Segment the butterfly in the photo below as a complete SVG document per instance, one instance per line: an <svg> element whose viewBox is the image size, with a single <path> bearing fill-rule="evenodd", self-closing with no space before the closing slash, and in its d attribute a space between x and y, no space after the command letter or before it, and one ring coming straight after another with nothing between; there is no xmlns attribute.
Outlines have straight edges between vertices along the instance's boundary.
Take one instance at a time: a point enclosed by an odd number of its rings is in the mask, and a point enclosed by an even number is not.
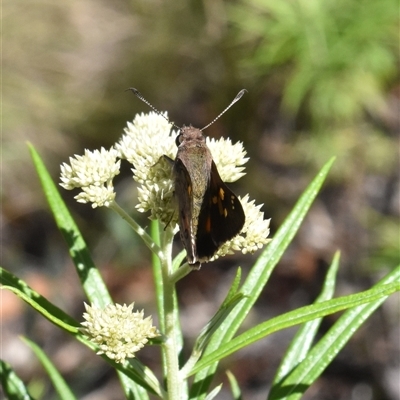
<svg viewBox="0 0 400 400"><path fill-rule="evenodd" d="M236 96L230 104L210 123L201 129L190 126L176 127L180 130L176 140L178 148L175 160L164 156L173 166L174 186L175 197L178 205L180 236L187 253L188 264L199 270L201 263L210 260L224 243L239 234L245 224L245 216L242 205L237 197L222 180L220 176L207 144L203 131L219 118L236 102L242 97L247 90L243 89ZM145 99L137 89L129 88L137 97L151 107L155 112L164 117L154 106Z"/></svg>

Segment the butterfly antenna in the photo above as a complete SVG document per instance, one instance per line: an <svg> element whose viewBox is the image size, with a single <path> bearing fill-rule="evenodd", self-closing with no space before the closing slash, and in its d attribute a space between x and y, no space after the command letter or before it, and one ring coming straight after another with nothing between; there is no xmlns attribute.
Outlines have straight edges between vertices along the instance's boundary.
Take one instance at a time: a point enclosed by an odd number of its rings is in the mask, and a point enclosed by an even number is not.
<svg viewBox="0 0 400 400"><path fill-rule="evenodd" d="M207 125L203 128L200 130L202 131L209 127L211 125L217 120L235 103L240 100L240 99L247 91L246 89L242 89L236 96L228 106L213 120Z"/></svg>
<svg viewBox="0 0 400 400"><path fill-rule="evenodd" d="M146 100L143 96L136 88L131 87L125 90L128 91L132 91L134 95L146 104L154 111L159 115L166 119L166 120L172 124L175 128L179 129L181 129L172 122L170 122L168 118L162 113L153 106L150 102Z"/></svg>

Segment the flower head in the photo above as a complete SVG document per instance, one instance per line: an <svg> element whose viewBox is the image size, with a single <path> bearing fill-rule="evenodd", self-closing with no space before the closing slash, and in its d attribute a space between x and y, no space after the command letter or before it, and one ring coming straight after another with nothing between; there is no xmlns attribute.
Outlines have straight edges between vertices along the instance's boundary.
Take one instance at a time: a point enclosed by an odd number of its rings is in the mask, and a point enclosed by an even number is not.
<svg viewBox="0 0 400 400"><path fill-rule="evenodd" d="M127 126L124 130L124 134L116 146L121 158L128 160L132 165L133 177L135 181L139 183L137 209L141 212L151 211L150 219L159 219L165 223L171 220L174 213L173 202L173 194L174 190L172 178L172 167L164 156L174 158L176 151L175 138L178 134L171 130L171 124L161 115L151 111L150 113L137 115L131 124L128 122Z"/></svg>
<svg viewBox="0 0 400 400"><path fill-rule="evenodd" d="M103 149L92 151L86 150L84 156L76 155L75 158L70 157L70 165L64 162L61 166L61 186L68 190L81 187L82 191L75 197L78 202L84 203L91 202L93 208L104 205L107 206L115 199L115 194L112 182L112 179L119 174L120 164L120 160L116 161L118 153L113 147L109 150Z"/></svg>
<svg viewBox="0 0 400 400"><path fill-rule="evenodd" d="M152 317L144 318L143 310L141 311L132 312L135 303L128 305L108 305L103 310L94 306L90 306L85 303L86 313L82 314L85 320L82 324L83 328L82 330L99 348L98 354L106 354L109 358L113 359L117 362L122 362L126 359L135 357L135 353L141 349L147 343L149 338L153 338L159 336L156 327L152 326Z"/></svg>
<svg viewBox="0 0 400 400"><path fill-rule="evenodd" d="M235 182L243 176L245 175L244 170L245 169L242 165L246 163L250 158L245 157L246 153L241 142L234 143L233 145L230 139L220 138L218 141L213 138L206 137L206 143L212 155L220 176L223 182Z"/></svg>

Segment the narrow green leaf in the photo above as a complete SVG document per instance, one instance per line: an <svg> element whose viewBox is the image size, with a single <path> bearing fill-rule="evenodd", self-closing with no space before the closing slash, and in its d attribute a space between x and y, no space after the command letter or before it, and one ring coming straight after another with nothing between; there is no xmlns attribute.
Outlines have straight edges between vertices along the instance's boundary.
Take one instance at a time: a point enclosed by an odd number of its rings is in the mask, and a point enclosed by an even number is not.
<svg viewBox="0 0 400 400"><path fill-rule="evenodd" d="M125 374L121 373L120 372L119 377L122 387L128 390L125 390L125 395L127 400L149 400L149 396L147 391L142 386L138 385L131 385L131 381Z"/></svg>
<svg viewBox="0 0 400 400"><path fill-rule="evenodd" d="M1 381L3 389L5 395L8 400L34 400L30 395L24 383L18 376L9 364L2 360L0 360L0 373Z"/></svg>
<svg viewBox="0 0 400 400"><path fill-rule="evenodd" d="M240 291L248 298L235 310L238 315L231 316L232 320L231 328L236 332L261 293L265 286L273 269L279 261L288 246L299 229L301 224L317 195L335 159L331 158L324 166L304 192L287 218L279 229L272 241L266 248L254 265Z"/></svg>
<svg viewBox="0 0 400 400"><path fill-rule="evenodd" d="M215 399L215 398L219 393L222 388L222 384L221 384L216 387L206 396L205 400L211 400Z"/></svg>
<svg viewBox="0 0 400 400"><path fill-rule="evenodd" d="M256 301L267 282L271 273L298 230L300 225L317 195L333 163L335 158L331 158L323 167L301 196L297 203L276 234L273 240L264 250L255 263L242 287L241 291L247 298L239 305L233 311L222 325L218 335L214 335L210 343L205 352L205 355L209 354L218 349L222 343L226 343L230 341L246 317L249 311ZM214 374L217 367L217 363L201 370L196 368L199 373L195 377L191 392L191 398L197 400L202 400L212 380Z"/></svg>
<svg viewBox="0 0 400 400"><path fill-rule="evenodd" d="M125 393L141 393L143 388L152 393L157 395L162 398L165 398L166 394L155 375L149 368L145 366L136 358L134 358L123 364L117 363L103 354L101 357L106 361L121 374L123 374L130 378L129 380L122 378L121 380L124 385L124 389ZM137 388L133 383L137 383L141 387Z"/></svg>
<svg viewBox="0 0 400 400"><path fill-rule="evenodd" d="M177 271L181 264L184 259L185 259L186 255L186 251L184 248L182 251L177 254L173 260L173 266L172 270L175 271Z"/></svg>
<svg viewBox="0 0 400 400"><path fill-rule="evenodd" d="M241 274L241 269L239 268L236 273L235 277L225 299L216 313L201 331L194 345L192 353L184 367L181 369L180 374L183 376L191 370L200 357L205 347L210 341L212 336L228 316L233 309L244 296L240 293L236 293L240 282Z"/></svg>
<svg viewBox="0 0 400 400"><path fill-rule="evenodd" d="M216 313L201 331L196 341L193 352L200 355L204 350L204 349L209 342L212 336L227 318L232 311L243 298L244 297L242 293L237 293L238 288L240 283L241 275L241 270L242 269L238 268L235 277L229 290L224 300Z"/></svg>
<svg viewBox="0 0 400 400"><path fill-rule="evenodd" d="M239 350L272 333L317 318L332 314L348 308L378 300L400 290L400 283L396 282L390 284L384 285L359 293L299 308L258 325L252 328L223 345L218 349L200 360L188 376L192 375L204 368Z"/></svg>
<svg viewBox="0 0 400 400"><path fill-rule="evenodd" d="M229 302L224 302L217 312L206 325L202 330L198 338L194 347L195 351L202 352L205 347L214 333L221 325L224 321L229 315L235 307L244 297L242 293L238 293L230 298Z"/></svg>
<svg viewBox="0 0 400 400"><path fill-rule="evenodd" d="M304 360L282 381L273 387L269 396L269 400L295 400L300 399L309 387L321 374L357 330L365 321L385 300L386 296L366 304L359 305L345 312L336 322L333 326L319 342L312 349ZM393 286L399 289L400 271L400 265L395 270L390 273L371 289L371 291L381 288Z"/></svg>
<svg viewBox="0 0 400 400"><path fill-rule="evenodd" d="M46 197L58 227L67 243L71 257L73 260L79 277L85 292L91 303L103 308L112 302L111 298L98 270L95 266L91 258L89 251L79 230L68 210L38 153L31 144L29 146L32 158Z"/></svg>
<svg viewBox="0 0 400 400"><path fill-rule="evenodd" d="M196 341L191 355L185 366L181 369L180 373L183 377L190 371L201 356L203 351L205 347L209 342L213 335L232 311L237 304L243 299L243 295L241 293L237 293L227 302L225 301L216 313L206 325L202 330L198 337Z"/></svg>
<svg viewBox="0 0 400 400"><path fill-rule="evenodd" d="M45 369L49 376L53 384L58 395L61 400L76 400L75 396L57 369L44 352L39 346L32 341L22 336L22 339L33 351Z"/></svg>
<svg viewBox="0 0 400 400"><path fill-rule="evenodd" d="M311 346L323 318L318 318L304 324L295 335L280 365L273 381L273 385L280 381L297 365L305 358ZM326 300L330 300L333 296L335 288L336 279L339 263L340 254L338 251L335 255L327 274L322 291L313 304L316 304Z"/></svg>
<svg viewBox="0 0 400 400"><path fill-rule="evenodd" d="M227 370L226 373L229 380L233 397L234 400L242 400L242 397L240 388L235 376L233 374L231 371Z"/></svg>
<svg viewBox="0 0 400 400"><path fill-rule="evenodd" d="M1 289L7 289L15 293L19 297L31 306L51 322L65 331L76 334L80 326L79 323L67 314L31 288L26 282L18 278L8 271L0 267L0 284L2 285Z"/></svg>
<svg viewBox="0 0 400 400"><path fill-rule="evenodd" d="M226 304L230 302L233 297L237 294L241 279L241 273L242 271L240 267L239 267L236 272L236 274L231 286L227 294L225 299L222 304L220 308L222 308L226 306Z"/></svg>

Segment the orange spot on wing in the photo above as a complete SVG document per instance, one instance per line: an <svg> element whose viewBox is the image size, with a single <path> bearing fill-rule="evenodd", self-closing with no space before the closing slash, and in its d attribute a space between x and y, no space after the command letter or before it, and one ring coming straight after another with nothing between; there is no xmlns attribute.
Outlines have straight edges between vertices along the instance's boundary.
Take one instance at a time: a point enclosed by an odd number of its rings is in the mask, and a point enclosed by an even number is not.
<svg viewBox="0 0 400 400"><path fill-rule="evenodd" d="M207 217L205 227L206 232L210 232L211 230L211 218L209 217Z"/></svg>

